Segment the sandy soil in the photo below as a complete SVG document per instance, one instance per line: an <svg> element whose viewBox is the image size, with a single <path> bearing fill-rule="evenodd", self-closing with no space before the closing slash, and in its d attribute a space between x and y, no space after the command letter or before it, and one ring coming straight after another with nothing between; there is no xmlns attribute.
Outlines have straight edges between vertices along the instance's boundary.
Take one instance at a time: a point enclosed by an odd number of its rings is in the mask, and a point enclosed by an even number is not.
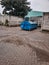
<svg viewBox="0 0 49 65"><path fill-rule="evenodd" d="M18 27L8 27L0 26L0 65L49 65L49 32L43 32L39 29L38 29L31 31L26 31L22 30Z"/></svg>

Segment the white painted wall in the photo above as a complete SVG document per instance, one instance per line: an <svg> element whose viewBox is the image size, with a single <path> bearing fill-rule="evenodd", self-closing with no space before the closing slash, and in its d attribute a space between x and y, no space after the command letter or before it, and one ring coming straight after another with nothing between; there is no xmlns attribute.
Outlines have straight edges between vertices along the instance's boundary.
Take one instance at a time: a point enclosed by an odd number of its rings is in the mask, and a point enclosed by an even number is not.
<svg viewBox="0 0 49 65"><path fill-rule="evenodd" d="M14 25L18 24L23 21L23 18L21 18L13 16L1 15L0 16L0 21L5 24L6 18L9 22L9 25Z"/></svg>
<svg viewBox="0 0 49 65"><path fill-rule="evenodd" d="M49 12L47 15L46 13L43 17L43 20L41 28L41 30L49 30Z"/></svg>

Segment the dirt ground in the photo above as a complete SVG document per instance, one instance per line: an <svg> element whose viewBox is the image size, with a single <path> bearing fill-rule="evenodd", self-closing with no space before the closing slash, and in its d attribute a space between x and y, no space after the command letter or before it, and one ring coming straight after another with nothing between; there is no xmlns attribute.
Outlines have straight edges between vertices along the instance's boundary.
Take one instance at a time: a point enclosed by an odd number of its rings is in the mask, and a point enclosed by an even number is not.
<svg viewBox="0 0 49 65"><path fill-rule="evenodd" d="M0 26L0 65L49 65L49 32L42 32L40 28L36 29L37 30L27 31L21 30L21 28L19 27L10 27Z"/></svg>

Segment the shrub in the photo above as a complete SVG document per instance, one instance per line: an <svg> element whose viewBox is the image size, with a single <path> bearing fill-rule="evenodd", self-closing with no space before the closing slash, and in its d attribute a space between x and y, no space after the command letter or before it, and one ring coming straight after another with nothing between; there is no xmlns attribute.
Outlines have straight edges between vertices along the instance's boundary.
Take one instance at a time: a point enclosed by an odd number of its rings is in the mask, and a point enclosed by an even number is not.
<svg viewBox="0 0 49 65"><path fill-rule="evenodd" d="M9 26L9 22L6 18L5 25L5 26Z"/></svg>

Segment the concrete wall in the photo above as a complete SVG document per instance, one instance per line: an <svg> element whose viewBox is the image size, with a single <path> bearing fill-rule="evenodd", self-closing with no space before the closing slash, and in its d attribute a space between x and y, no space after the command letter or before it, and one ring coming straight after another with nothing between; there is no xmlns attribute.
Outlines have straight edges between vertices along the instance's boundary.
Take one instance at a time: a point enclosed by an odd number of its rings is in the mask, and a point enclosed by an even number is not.
<svg viewBox="0 0 49 65"><path fill-rule="evenodd" d="M4 15L0 15L0 22L5 23L6 19L7 20L9 21L9 25L14 25L18 24L23 21L23 18L21 18L13 16Z"/></svg>
<svg viewBox="0 0 49 65"><path fill-rule="evenodd" d="M41 28L43 30L49 30L49 13L44 13L43 18L43 20Z"/></svg>
<svg viewBox="0 0 49 65"><path fill-rule="evenodd" d="M41 27L42 21L42 17L33 17L29 19L32 20L33 20L37 22L39 27L40 25Z"/></svg>

